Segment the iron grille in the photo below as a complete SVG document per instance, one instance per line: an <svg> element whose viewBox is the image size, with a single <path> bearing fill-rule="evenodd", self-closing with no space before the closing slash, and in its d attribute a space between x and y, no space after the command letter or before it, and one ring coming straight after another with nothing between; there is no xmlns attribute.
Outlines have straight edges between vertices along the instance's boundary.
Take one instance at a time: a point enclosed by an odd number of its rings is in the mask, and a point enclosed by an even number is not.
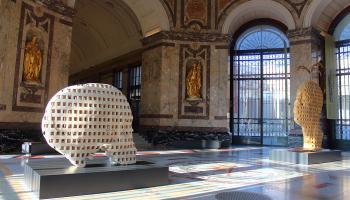
<svg viewBox="0 0 350 200"><path fill-rule="evenodd" d="M343 41L337 42L337 59L338 63L337 66L337 70L336 77L337 75L338 99L338 118L336 121L336 139L341 140L350 140L350 40L345 40Z"/></svg>

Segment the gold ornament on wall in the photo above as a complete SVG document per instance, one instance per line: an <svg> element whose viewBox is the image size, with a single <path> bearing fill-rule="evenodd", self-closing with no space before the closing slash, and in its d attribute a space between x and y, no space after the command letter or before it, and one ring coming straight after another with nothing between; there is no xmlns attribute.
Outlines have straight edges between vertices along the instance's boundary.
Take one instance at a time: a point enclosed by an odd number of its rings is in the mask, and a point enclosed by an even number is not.
<svg viewBox="0 0 350 200"><path fill-rule="evenodd" d="M202 84L202 68L200 63L198 62L194 62L188 72L186 78L186 93L187 97L186 99L190 101L193 100L200 100L202 95L201 96Z"/></svg>
<svg viewBox="0 0 350 200"><path fill-rule="evenodd" d="M43 57L41 49L39 48L38 39L36 36L33 36L31 40L26 43L25 48L24 54L23 69L23 76L22 81L28 83L33 83L40 84L41 82L41 73L43 61Z"/></svg>
<svg viewBox="0 0 350 200"><path fill-rule="evenodd" d="M323 103L323 93L320 87L315 81L309 80L300 85L297 91L297 95L294 104L294 121L302 127L303 137L303 151L316 151L322 149L323 133L321 129L320 123L320 119ZM316 63L309 70L305 70L310 74L316 66ZM308 69L302 66L297 69Z"/></svg>

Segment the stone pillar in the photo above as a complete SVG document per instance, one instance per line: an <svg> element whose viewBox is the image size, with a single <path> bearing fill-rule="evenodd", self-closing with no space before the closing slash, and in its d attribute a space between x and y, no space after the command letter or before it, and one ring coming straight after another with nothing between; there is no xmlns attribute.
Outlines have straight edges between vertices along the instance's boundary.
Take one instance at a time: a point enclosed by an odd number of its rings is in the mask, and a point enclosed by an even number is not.
<svg viewBox="0 0 350 200"><path fill-rule="evenodd" d="M75 0L69 0L69 6L58 1L9 0L0 2L0 11L1 15L0 22L0 124L0 139L2 143L7 141L1 139L1 134L20 132L24 134L17 137L21 139L28 137L22 131L31 132L30 129L36 129L40 134L40 124L47 101L59 90L66 86L68 82L69 59L70 57L72 25L72 18L75 10L71 7ZM26 61L31 55L36 62L33 65ZM1 147L0 152L6 147ZM7 138L12 136L6 135Z"/></svg>
<svg viewBox="0 0 350 200"><path fill-rule="evenodd" d="M152 135L160 132L165 134L182 135L190 132L195 135L202 134L202 136L212 133L228 133L228 121L227 115L229 98L227 94L228 70L228 36L220 34L204 33L168 32L164 31L144 39L145 50L142 57L142 78L141 101L141 130ZM200 64L201 83L200 98L196 100L189 99L187 95L186 82L186 78L195 63Z"/></svg>
<svg viewBox="0 0 350 200"><path fill-rule="evenodd" d="M301 129L294 121L294 116L293 112L294 104L298 87L305 81L310 79L314 80L318 82L317 77L313 77L304 70L297 70L298 67L301 66L309 67L316 63L323 58L322 51L322 40L319 31L311 27L307 28L292 30L288 32L288 35L290 43L290 71L291 75L290 84L290 101L291 131L289 135L289 146L292 147L302 146L302 133Z"/></svg>

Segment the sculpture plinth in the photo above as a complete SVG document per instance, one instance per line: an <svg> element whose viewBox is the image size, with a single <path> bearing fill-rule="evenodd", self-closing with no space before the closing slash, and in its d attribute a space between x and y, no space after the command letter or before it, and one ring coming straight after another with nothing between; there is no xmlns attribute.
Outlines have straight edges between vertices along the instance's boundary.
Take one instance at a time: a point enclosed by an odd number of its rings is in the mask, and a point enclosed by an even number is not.
<svg viewBox="0 0 350 200"><path fill-rule="evenodd" d="M45 160L37 159L29 160L25 165L25 181L28 188L40 199L55 198L111 192L151 187L166 185L169 183L168 176L168 166L161 166L156 164L143 162L140 161L132 165L124 166L107 165L107 157L101 158L101 157L87 162L86 168L78 168L71 165L68 160L61 158L56 158Z"/></svg>
<svg viewBox="0 0 350 200"><path fill-rule="evenodd" d="M324 163L329 162L341 161L342 160L341 151L337 150L331 150L323 149L315 151L297 151L282 149L274 149L270 151L269 159L271 160L289 163L307 165Z"/></svg>

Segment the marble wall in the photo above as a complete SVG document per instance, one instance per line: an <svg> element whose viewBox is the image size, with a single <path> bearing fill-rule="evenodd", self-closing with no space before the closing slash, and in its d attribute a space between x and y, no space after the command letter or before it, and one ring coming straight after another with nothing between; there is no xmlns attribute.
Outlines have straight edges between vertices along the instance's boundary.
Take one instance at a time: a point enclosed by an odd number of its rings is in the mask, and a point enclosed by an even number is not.
<svg viewBox="0 0 350 200"><path fill-rule="evenodd" d="M32 124L36 129L41 121L45 106L50 97L68 84L68 77L69 61L71 45L72 19L74 12L71 0L63 2L64 1L50 1L6 0L0 2L0 72L0 129L14 128L18 129L25 125ZM27 45L35 35L38 40L38 47L41 54L41 64L37 81L28 82L24 78L26 67L25 61Z"/></svg>
<svg viewBox="0 0 350 200"><path fill-rule="evenodd" d="M210 41L207 39L208 35L204 33L191 33L181 36L182 32L161 32L143 40L145 50L142 56L142 79L141 102L141 130L145 132L150 132L165 131L170 133L179 131L186 132L198 132L203 133L224 132L228 132L228 117L227 119L229 97L227 92L228 70L228 42L229 36L220 34L215 35L214 40ZM186 82L187 73L194 62L200 63L201 67L201 96L197 101L190 100L186 95ZM202 39L195 38L199 35Z"/></svg>

